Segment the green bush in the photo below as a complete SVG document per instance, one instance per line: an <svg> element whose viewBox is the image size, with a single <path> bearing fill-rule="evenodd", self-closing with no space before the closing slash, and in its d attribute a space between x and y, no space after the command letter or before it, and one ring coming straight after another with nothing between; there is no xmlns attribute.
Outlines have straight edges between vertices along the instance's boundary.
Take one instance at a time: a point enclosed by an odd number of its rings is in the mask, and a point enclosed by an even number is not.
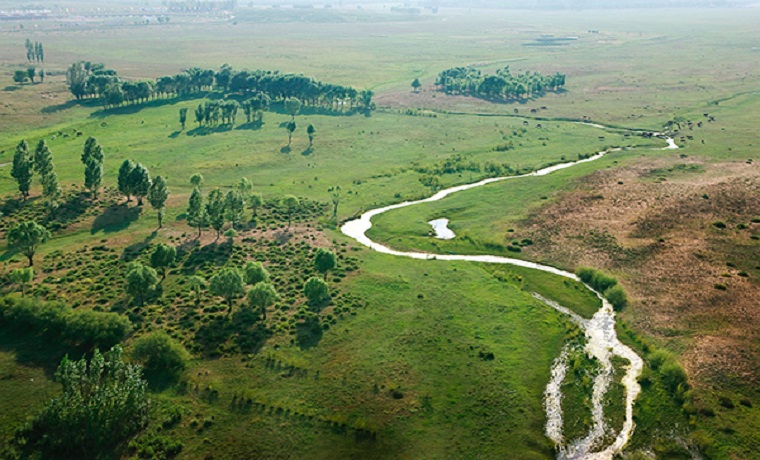
<svg viewBox="0 0 760 460"><path fill-rule="evenodd" d="M597 270L594 274L591 280L591 286L596 290L603 293L617 284L617 279L611 276Z"/></svg>
<svg viewBox="0 0 760 460"><path fill-rule="evenodd" d="M682 390L685 391L688 379L685 370L674 360L671 360L664 362L660 368L660 375L663 382L671 393L675 393Z"/></svg>
<svg viewBox="0 0 760 460"><path fill-rule="evenodd" d="M163 331L156 331L143 336L136 340L132 354L135 360L143 364L146 374L159 374L175 376L183 371L186 367L189 355L182 345L170 337Z"/></svg>
<svg viewBox="0 0 760 460"><path fill-rule="evenodd" d="M95 346L110 348L124 339L132 331L132 325L128 318L115 313L73 310L68 306L55 302L45 302L34 299L20 299L5 297L0 299L0 324L22 330L29 331L38 335L44 335L55 340L63 340L89 350Z"/></svg>
<svg viewBox="0 0 760 460"><path fill-rule="evenodd" d="M604 292L604 296L611 304L615 311L622 311L628 304L628 300L627 295L624 289L619 285L615 285Z"/></svg>
<svg viewBox="0 0 760 460"><path fill-rule="evenodd" d="M659 370L662 365L667 362L671 362L675 360L674 356L670 353L664 350L656 350L649 355L649 362L651 367L655 370Z"/></svg>

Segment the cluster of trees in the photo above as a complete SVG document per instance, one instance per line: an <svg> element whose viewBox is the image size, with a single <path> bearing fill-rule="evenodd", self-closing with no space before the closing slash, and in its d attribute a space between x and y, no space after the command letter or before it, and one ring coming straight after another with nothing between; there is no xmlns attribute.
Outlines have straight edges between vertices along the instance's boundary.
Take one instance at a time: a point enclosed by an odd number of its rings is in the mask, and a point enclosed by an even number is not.
<svg viewBox="0 0 760 460"><path fill-rule="evenodd" d="M210 225L216 232L218 238L221 234L226 224L230 223L233 229L243 220L246 207L252 210L252 217L256 217L258 209L263 205L263 198L260 192L254 192L251 182L246 178L242 178L238 184L225 194L218 188L211 190L205 199L201 191L203 183L203 176L199 173L193 175L190 180L193 190L190 196L187 211L187 221L190 226L198 229L198 237L202 236L202 229ZM289 195L282 199L283 206L287 208L289 219L288 226L289 228L292 212L301 204L295 196Z"/></svg>
<svg viewBox="0 0 760 460"><path fill-rule="evenodd" d="M14 72L13 79L15 83L22 84L28 80L34 83L35 76L39 76L40 82L44 82L45 73L43 69L37 70L34 66L30 66L25 70L17 70Z"/></svg>
<svg viewBox="0 0 760 460"><path fill-rule="evenodd" d="M44 51L42 43L38 42L33 42L27 38L25 42L27 60L30 62L44 62Z"/></svg>
<svg viewBox="0 0 760 460"><path fill-rule="evenodd" d="M166 181L161 175L152 180L148 169L140 163L136 163L127 159L120 166L117 179L119 192L123 194L127 199L127 203L131 202L133 195L137 200L137 205L142 207L143 199L147 197L149 203L153 209L157 211L158 227L162 229L162 225L166 202L168 198L169 192Z"/></svg>
<svg viewBox="0 0 760 460"><path fill-rule="evenodd" d="M375 107L372 101L374 94L371 90L360 91L351 87L326 83L302 75L260 70L248 71L237 71L226 64L217 71L210 69L192 68L174 76L164 76L154 80L129 81L121 79L114 70L106 69L104 65L87 61L78 61L67 69L67 81L70 91L77 99L98 97L105 107L113 107L128 103L140 103L153 98L195 94L207 91L218 91L226 95L234 95L236 99L251 101L253 112L266 108L270 101L283 102L289 98L297 98L305 105L337 111L371 110Z"/></svg>
<svg viewBox="0 0 760 460"><path fill-rule="evenodd" d="M147 383L142 376L142 367L124 362L122 348L117 345L103 355L97 348L89 362L85 357L75 362L64 356L55 374L55 380L62 384L62 392L48 403L37 416L22 429L17 437L25 439L20 450L35 450L42 453L42 458L101 458L112 453L115 448L147 426L149 419L149 401L147 393Z"/></svg>
<svg viewBox="0 0 760 460"><path fill-rule="evenodd" d="M558 73L551 75L542 75L536 72L526 72L513 75L508 66L498 70L495 75L486 75L471 67L458 67L445 70L438 75L436 82L447 94L460 94L489 99L505 101L529 98L536 95L540 95L548 91L557 91L563 88L565 84L565 75Z"/></svg>
<svg viewBox="0 0 760 460"><path fill-rule="evenodd" d="M224 124L234 125L240 105L236 100L225 100L223 101L207 101L203 104L199 104L194 113L196 122L199 126L214 127L218 126L220 122ZM250 123L250 115L247 114Z"/></svg>
<svg viewBox="0 0 760 460"><path fill-rule="evenodd" d="M27 141L22 139L15 149L11 171L11 175L16 181L23 200L27 200L34 173L38 174L43 188L42 195L48 208L52 213L57 207L61 192L53 162L52 154L45 140L40 140L33 154L29 150Z"/></svg>
<svg viewBox="0 0 760 460"><path fill-rule="evenodd" d="M229 11L235 9L237 5L237 0L222 0L218 1L200 0L185 0L183 1L170 1L165 4L168 9L172 11L190 12L194 13L201 12L208 12L222 10Z"/></svg>

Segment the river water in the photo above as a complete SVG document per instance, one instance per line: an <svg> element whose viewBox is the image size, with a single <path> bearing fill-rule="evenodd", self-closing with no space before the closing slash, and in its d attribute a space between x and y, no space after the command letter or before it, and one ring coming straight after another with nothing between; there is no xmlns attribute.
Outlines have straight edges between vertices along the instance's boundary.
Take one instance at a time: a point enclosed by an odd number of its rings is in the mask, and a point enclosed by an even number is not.
<svg viewBox="0 0 760 460"><path fill-rule="evenodd" d="M563 436L561 385L567 370L567 348L563 350L552 366L551 377L544 394L544 403L547 419L545 430L547 437L556 443L559 460L589 459L594 460L611 460L627 443L634 430L633 415L633 405L641 389L637 381L643 367L643 361L633 350L619 341L615 329L615 314L610 303L588 285L587 287L601 299L602 307L589 319L584 319L567 308L537 294L533 294L538 300L571 318L584 331L587 342L585 348L586 353L597 360L600 369L594 380L592 394L592 425L585 437L567 442ZM598 160L609 152L601 152L586 159L551 166L528 174L484 179L478 182L452 187L438 192L429 198L399 203L368 211L356 219L346 222L341 228L341 232L373 250L393 256L424 260L463 261L514 265L539 270L579 281L575 274L550 266L523 260L493 255L471 255L437 254L409 251L398 251L371 240L365 233L372 227L371 218L389 211L419 204L438 201L454 193L506 180L520 180L535 176L541 176L579 164ZM609 388L613 372L612 359L616 355L628 362L621 382L625 389L625 419L621 427L607 427L604 417L604 398ZM610 445L602 446L603 439L614 430L618 433ZM679 148L669 137L665 149Z"/></svg>

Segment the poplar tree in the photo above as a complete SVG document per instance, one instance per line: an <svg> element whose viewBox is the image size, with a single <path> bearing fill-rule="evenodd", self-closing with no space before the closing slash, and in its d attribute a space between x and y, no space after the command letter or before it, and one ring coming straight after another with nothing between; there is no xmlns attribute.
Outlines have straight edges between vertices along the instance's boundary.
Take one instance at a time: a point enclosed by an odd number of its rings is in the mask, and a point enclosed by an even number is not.
<svg viewBox="0 0 760 460"><path fill-rule="evenodd" d="M22 195L24 202L28 197L32 179L32 159L30 155L27 142L23 139L17 146L14 154L11 175L18 182L18 189Z"/></svg>
<svg viewBox="0 0 760 460"><path fill-rule="evenodd" d="M127 198L127 202L130 202L132 193L130 179L132 172L135 168L135 164L130 160L124 160L118 171L118 177L117 179L119 192L123 194Z"/></svg>
<svg viewBox="0 0 760 460"><path fill-rule="evenodd" d="M157 176L150 187L147 198L152 208L157 211L158 227L162 229L162 222L164 214L166 200L168 199L169 191L168 191L166 182L162 176Z"/></svg>
<svg viewBox="0 0 760 460"><path fill-rule="evenodd" d="M200 238L202 234L202 227L207 224L207 220L203 197L197 186L193 190L189 199L189 203L187 211L187 221L189 225L198 229L198 238Z"/></svg>

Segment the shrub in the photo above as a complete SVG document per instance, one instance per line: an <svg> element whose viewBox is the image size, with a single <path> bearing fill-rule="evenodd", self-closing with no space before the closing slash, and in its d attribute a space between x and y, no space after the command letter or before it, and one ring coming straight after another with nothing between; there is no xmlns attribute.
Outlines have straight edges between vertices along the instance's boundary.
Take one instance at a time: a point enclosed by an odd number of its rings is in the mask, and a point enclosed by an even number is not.
<svg viewBox="0 0 760 460"><path fill-rule="evenodd" d="M182 345L170 337L163 331L156 331L143 336L136 340L132 354L135 359L143 365L147 374L162 374L170 376L175 376L185 369L189 355Z"/></svg>
<svg viewBox="0 0 760 460"><path fill-rule="evenodd" d="M685 391L688 379L685 370L674 360L665 361L660 368L660 375L663 382L670 392L673 393Z"/></svg>
<svg viewBox="0 0 760 460"><path fill-rule="evenodd" d="M619 285L615 285L604 292L604 296L611 304L615 311L622 311L628 304L628 300L627 295L624 289Z"/></svg>
<svg viewBox="0 0 760 460"><path fill-rule="evenodd" d="M675 361L675 359L672 354L664 350L656 350L649 355L649 362L652 369L657 370L665 363Z"/></svg>
<svg viewBox="0 0 760 460"><path fill-rule="evenodd" d="M613 277L602 272L598 271L592 276L591 284L596 290L600 292L604 292L611 288L617 284L617 280Z"/></svg>

